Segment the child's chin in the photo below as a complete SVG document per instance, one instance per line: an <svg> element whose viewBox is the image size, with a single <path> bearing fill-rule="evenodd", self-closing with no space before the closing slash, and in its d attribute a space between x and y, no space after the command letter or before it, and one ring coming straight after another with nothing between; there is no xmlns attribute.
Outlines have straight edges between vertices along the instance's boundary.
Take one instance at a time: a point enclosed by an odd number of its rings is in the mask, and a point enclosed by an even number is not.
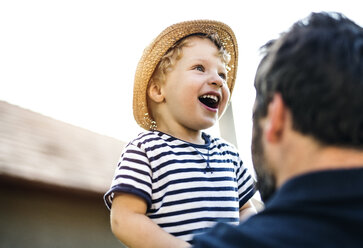
<svg viewBox="0 0 363 248"><path fill-rule="evenodd" d="M199 130L203 130L211 128L213 128L217 122L216 118L215 120L213 120L207 121L200 125L200 126Z"/></svg>

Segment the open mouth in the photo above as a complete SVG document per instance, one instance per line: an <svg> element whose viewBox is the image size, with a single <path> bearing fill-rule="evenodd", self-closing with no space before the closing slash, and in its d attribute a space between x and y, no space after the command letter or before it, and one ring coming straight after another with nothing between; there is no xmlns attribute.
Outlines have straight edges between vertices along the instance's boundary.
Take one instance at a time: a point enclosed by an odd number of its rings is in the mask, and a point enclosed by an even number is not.
<svg viewBox="0 0 363 248"><path fill-rule="evenodd" d="M219 97L215 95L207 94L199 97L199 101L203 104L210 108L216 109L217 108L218 108L219 101Z"/></svg>

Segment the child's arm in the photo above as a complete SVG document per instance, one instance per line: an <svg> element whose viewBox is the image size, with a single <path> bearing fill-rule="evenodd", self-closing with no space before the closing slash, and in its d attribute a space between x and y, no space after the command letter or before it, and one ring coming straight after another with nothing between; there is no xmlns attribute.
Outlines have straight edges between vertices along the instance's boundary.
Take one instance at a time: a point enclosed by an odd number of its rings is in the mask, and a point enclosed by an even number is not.
<svg viewBox="0 0 363 248"><path fill-rule="evenodd" d="M250 217L252 215L256 214L257 212L256 210L251 203L251 200L249 200L240 208L239 213L240 221L243 221Z"/></svg>
<svg viewBox="0 0 363 248"><path fill-rule="evenodd" d="M190 247L190 244L177 238L166 232L156 224L149 219L145 214L148 206L144 200L134 195L121 193L115 196L113 200L111 211L111 225L112 231L117 238L129 247L137 248L138 247L160 247L158 248L167 247Z"/></svg>

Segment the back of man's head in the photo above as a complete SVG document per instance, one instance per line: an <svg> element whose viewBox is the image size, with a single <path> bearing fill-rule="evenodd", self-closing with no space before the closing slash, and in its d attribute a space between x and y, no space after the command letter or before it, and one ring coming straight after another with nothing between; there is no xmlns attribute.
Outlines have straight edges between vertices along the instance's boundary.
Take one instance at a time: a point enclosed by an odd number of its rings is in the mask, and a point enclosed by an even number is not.
<svg viewBox="0 0 363 248"><path fill-rule="evenodd" d="M254 118L266 116L268 104L275 93L281 93L284 102L291 112L293 120L293 129L306 135L310 135L323 144L354 148L363 148L363 29L352 21L338 13L312 13L308 18L294 24L288 32L281 35L279 39L271 41L264 46L265 55L258 69L255 80L255 85L257 93Z"/></svg>

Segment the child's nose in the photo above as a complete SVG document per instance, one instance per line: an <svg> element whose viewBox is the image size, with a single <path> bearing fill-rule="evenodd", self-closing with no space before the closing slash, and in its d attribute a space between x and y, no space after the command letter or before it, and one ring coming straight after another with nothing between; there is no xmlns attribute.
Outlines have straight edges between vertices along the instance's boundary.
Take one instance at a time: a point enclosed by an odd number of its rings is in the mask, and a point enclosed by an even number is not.
<svg viewBox="0 0 363 248"><path fill-rule="evenodd" d="M211 77L210 82L209 80L209 84L214 85L218 87L222 87L223 85L223 81L224 81L220 76L219 74L213 74Z"/></svg>

